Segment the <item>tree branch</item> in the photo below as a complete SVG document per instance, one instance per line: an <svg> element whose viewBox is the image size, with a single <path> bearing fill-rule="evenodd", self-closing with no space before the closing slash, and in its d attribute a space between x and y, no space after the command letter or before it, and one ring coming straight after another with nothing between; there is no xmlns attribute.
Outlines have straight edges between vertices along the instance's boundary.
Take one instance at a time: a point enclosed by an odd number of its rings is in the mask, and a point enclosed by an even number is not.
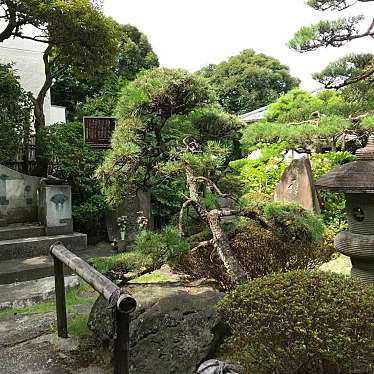
<svg viewBox="0 0 374 374"><path fill-rule="evenodd" d="M206 248L206 247L214 245L214 240L212 239L205 241L199 243L198 245L191 249L190 253L194 253L201 249L202 248Z"/></svg>
<svg viewBox="0 0 374 374"><path fill-rule="evenodd" d="M188 206L193 204L193 200L191 199L189 199L185 201L182 206L179 213L179 232L181 237L183 237L185 236L183 224L183 220L184 212L185 210Z"/></svg>

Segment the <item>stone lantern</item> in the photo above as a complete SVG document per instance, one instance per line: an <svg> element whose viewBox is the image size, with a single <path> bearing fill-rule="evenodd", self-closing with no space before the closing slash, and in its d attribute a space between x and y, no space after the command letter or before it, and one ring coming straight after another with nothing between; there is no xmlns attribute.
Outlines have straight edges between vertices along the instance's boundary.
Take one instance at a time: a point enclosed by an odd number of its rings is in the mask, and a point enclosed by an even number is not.
<svg viewBox="0 0 374 374"><path fill-rule="evenodd" d="M334 169L317 180L315 184L318 189L334 192L344 193L346 197L346 211L349 229L338 234L335 239L335 246L338 251L350 257L352 265L351 275L367 283L374 283L374 135L370 136L366 147L356 151L357 161L350 162Z"/></svg>

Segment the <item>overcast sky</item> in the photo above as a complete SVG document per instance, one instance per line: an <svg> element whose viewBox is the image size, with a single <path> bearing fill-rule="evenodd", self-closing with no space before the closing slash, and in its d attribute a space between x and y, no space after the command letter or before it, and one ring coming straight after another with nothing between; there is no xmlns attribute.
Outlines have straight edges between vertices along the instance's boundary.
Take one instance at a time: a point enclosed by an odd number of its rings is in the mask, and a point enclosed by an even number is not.
<svg viewBox="0 0 374 374"><path fill-rule="evenodd" d="M350 52L374 52L374 41L367 38L352 42L341 48L326 48L313 52L300 54L289 49L286 44L300 26L314 23L321 19L333 19L340 16L362 14L366 15L366 25L374 15L374 4L364 5L356 5L342 12L318 12L305 5L304 0L146 0L105 0L104 12L120 23L129 23L137 27L147 35L160 60L161 66L182 68L195 71L210 63L218 63L248 48L276 57L291 68L291 73L301 79L303 88L312 89L320 85L311 78L312 73L321 70L330 62Z"/></svg>

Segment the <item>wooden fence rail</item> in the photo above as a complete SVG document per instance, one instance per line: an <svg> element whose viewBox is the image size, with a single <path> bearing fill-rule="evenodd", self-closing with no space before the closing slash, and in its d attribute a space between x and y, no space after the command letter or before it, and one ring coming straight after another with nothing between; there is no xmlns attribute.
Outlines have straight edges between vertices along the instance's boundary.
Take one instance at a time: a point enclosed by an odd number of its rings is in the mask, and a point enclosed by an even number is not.
<svg viewBox="0 0 374 374"><path fill-rule="evenodd" d="M114 325L113 337L114 341L114 354L113 358L114 368L114 374L129 374L129 323L130 319L129 315L136 309L136 300L130 295L125 292L75 254L71 252L62 243L55 243L49 248L54 261L56 304L57 322L58 336L62 338L68 338L64 278L63 266L64 264L89 284L109 302L108 307L112 309Z"/></svg>

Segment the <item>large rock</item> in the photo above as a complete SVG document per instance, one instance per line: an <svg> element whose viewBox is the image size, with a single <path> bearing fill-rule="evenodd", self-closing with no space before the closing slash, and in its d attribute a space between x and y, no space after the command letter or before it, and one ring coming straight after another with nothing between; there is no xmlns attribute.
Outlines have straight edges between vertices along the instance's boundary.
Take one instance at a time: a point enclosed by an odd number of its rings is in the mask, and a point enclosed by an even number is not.
<svg viewBox="0 0 374 374"><path fill-rule="evenodd" d="M130 374L152 374L156 373L169 374L181 373L186 374L195 374L198 366L213 354L222 339L224 331L214 309L216 304L224 295L210 287L158 286L143 286L132 292L138 303L137 311L133 314L130 329ZM111 342L113 333L111 312L107 308L107 303L103 298L99 298L94 305L89 318L89 327L104 341Z"/></svg>
<svg viewBox="0 0 374 374"><path fill-rule="evenodd" d="M284 201L297 203L306 209L319 213L320 209L314 183L310 162L308 158L294 159L287 168L282 176L280 181L275 190L274 195L274 201Z"/></svg>

